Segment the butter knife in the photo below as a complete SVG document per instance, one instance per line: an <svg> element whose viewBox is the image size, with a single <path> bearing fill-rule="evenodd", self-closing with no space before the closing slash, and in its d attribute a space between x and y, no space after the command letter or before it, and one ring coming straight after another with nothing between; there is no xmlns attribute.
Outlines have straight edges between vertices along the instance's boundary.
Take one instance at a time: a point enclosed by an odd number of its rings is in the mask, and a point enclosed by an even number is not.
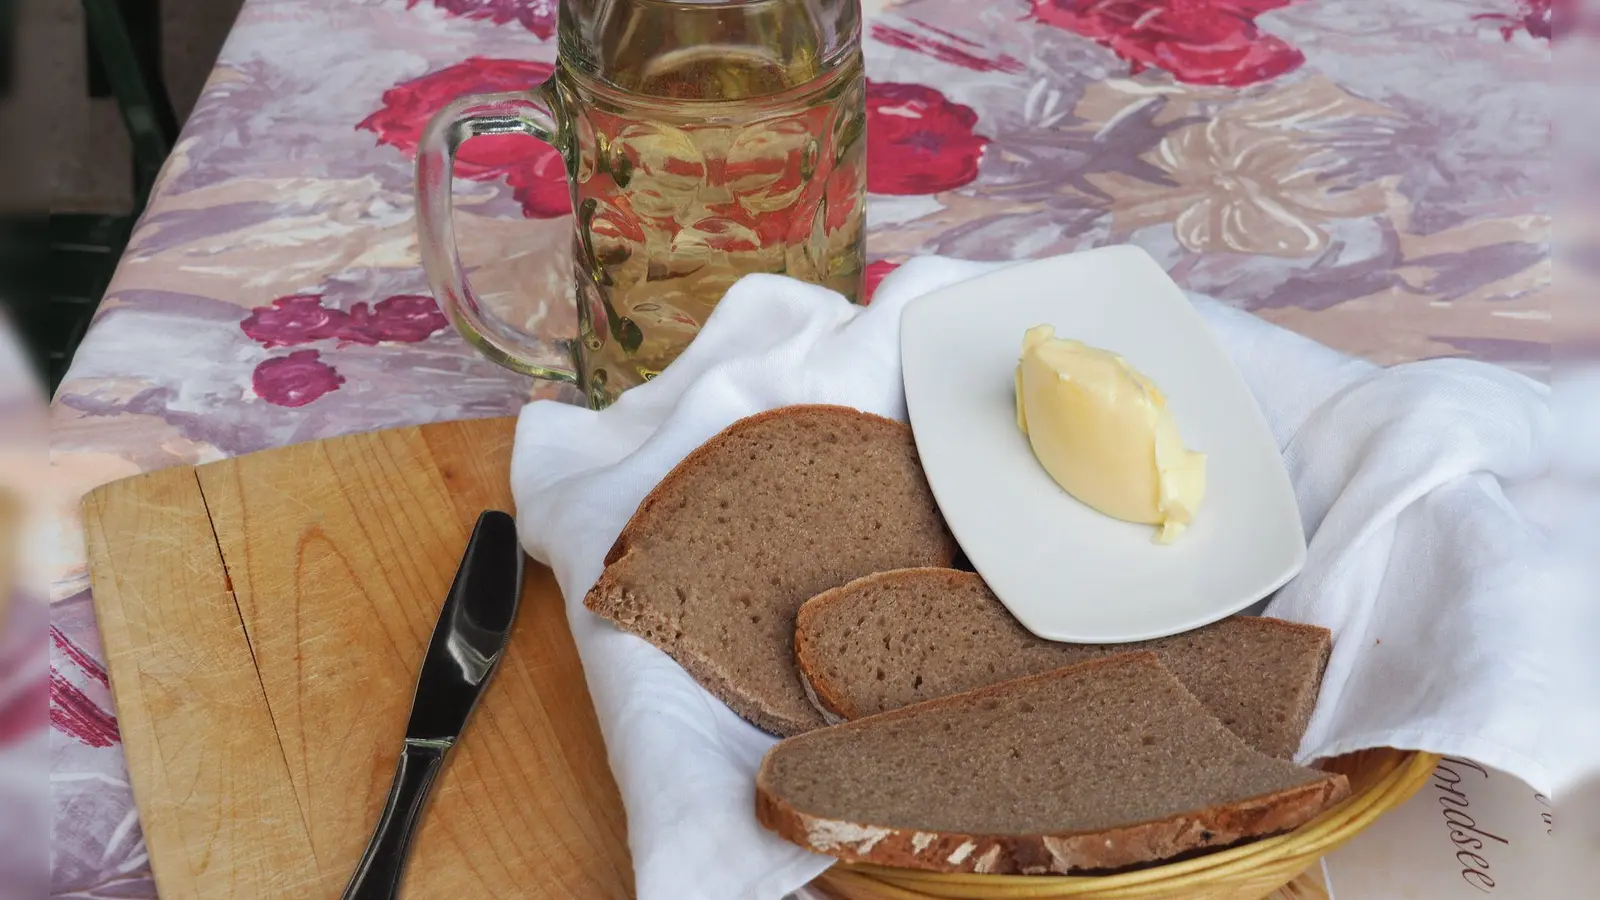
<svg viewBox="0 0 1600 900"><path fill-rule="evenodd" d="M514 519L505 512L491 510L481 513L438 619L419 672L411 714L390 793L370 842L342 896L343 900L374 900L397 897L413 835L445 757L459 739L504 650L517 608L523 579L523 555L517 541Z"/></svg>

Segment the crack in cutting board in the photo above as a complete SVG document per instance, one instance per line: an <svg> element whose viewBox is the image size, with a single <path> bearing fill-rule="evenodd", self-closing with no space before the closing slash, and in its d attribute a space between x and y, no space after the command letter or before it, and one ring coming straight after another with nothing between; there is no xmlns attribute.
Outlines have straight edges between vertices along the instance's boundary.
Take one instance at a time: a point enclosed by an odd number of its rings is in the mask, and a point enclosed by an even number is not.
<svg viewBox="0 0 1600 900"><path fill-rule="evenodd" d="M478 511L512 507L507 479L514 420L493 419L421 426L306 443L197 467L177 467L106 485L90 494L84 504L94 595L132 783L159 892L164 899L336 897L350 875L385 799L410 706L416 669ZM613 898L633 894L624 820L558 590L547 568L531 564L511 648L436 789L409 867L405 897Z"/></svg>

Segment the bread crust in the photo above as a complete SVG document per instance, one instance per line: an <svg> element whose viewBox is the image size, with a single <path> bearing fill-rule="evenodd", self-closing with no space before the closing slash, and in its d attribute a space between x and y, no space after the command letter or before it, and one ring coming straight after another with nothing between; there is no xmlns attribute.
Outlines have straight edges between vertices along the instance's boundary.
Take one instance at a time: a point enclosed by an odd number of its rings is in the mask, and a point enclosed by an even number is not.
<svg viewBox="0 0 1600 900"><path fill-rule="evenodd" d="M1192 850L1213 849L1295 828L1349 796L1348 780L1342 775L1223 805L1099 831L1020 835L933 832L837 820L802 812L769 791L758 774L755 814L762 825L797 845L847 861L932 871L989 874L1068 874L1090 870L1113 869L1163 860Z"/></svg>
<svg viewBox="0 0 1600 900"><path fill-rule="evenodd" d="M768 780L771 758L781 744L764 757L756 779L756 817L761 824L792 843L845 861L933 871L987 874L1058 874L1118 868L1161 861L1191 851L1212 849L1297 828L1350 795L1349 783L1343 774L1322 773L1324 777L1270 793L1108 829L1027 834L986 834L927 830L837 819L802 811L771 790ZM1054 677L1056 669L866 717L837 727L856 728L901 718L922 710L1005 690L1016 683ZM1157 660L1150 651L1136 651L1070 665L1076 671L1128 664L1133 656Z"/></svg>

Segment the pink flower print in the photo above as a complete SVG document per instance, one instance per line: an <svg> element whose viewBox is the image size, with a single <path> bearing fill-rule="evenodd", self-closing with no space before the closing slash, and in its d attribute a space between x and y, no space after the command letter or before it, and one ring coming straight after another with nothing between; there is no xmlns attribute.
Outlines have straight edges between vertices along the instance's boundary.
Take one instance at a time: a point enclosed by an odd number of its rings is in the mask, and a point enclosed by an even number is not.
<svg viewBox="0 0 1600 900"><path fill-rule="evenodd" d="M377 133L379 142L395 147L413 157L428 121L436 111L462 95L528 90L540 84L553 72L553 66L542 62L474 57L453 65L398 84L383 93L383 106L356 126ZM454 169L459 177L488 182L503 178L511 186L526 218L548 218L564 215L572 209L564 165L558 149L527 136L510 134L479 137L462 145Z"/></svg>
<svg viewBox="0 0 1600 900"><path fill-rule="evenodd" d="M376 303L370 310L365 302L357 303L351 309L346 326L337 336L347 341L371 345L383 341L414 343L424 340L448 325L447 320L430 295L396 295Z"/></svg>
<svg viewBox="0 0 1600 900"><path fill-rule="evenodd" d="M49 718L51 725L61 732L89 746L106 748L119 740L116 717L99 705L52 665L49 674ZM53 624L49 633L56 648L74 668L103 687L109 688L109 677L105 668L88 653L81 649ZM0 728L0 738L6 729Z"/></svg>
<svg viewBox="0 0 1600 900"><path fill-rule="evenodd" d="M514 21L540 38L548 40L556 31L558 0L431 0L433 6L446 12L449 16L465 18L471 20L487 20L499 26ZM422 0L407 0L407 9L415 7Z"/></svg>
<svg viewBox="0 0 1600 900"><path fill-rule="evenodd" d="M50 630L52 641L57 649L80 670L109 689L109 677L105 668L88 653L80 648L73 642L57 626L51 625Z"/></svg>
<svg viewBox="0 0 1600 900"><path fill-rule="evenodd" d="M1563 34L1569 21L1571 10L1568 2L1552 0L1516 0L1517 13L1489 13L1472 16L1475 20L1499 23L1502 37L1509 42L1519 30L1525 32L1531 37L1550 41L1557 30L1557 13L1560 12L1560 24Z"/></svg>
<svg viewBox="0 0 1600 900"><path fill-rule="evenodd" d="M338 336L348 325L349 316L341 310L327 308L322 305L322 296L314 294L297 294L274 299L270 307L255 307L240 326L247 336L269 349L292 346Z"/></svg>
<svg viewBox="0 0 1600 900"><path fill-rule="evenodd" d="M879 260L871 263L865 268L863 290L861 304L865 305L869 304L879 285L884 278L899 267L902 263L885 260Z"/></svg>
<svg viewBox="0 0 1600 900"><path fill-rule="evenodd" d="M325 339L336 339L342 342L369 345L385 341L419 343L449 324L431 296L415 294L395 295L380 301L371 307L365 302L355 303L349 312L324 306L322 294L298 294L274 299L270 306L256 307L240 324L247 336L269 349L301 345Z"/></svg>
<svg viewBox="0 0 1600 900"><path fill-rule="evenodd" d="M1180 83L1239 87L1273 79L1302 65L1304 54L1286 42L1261 30L1254 20L1258 15L1290 5L1293 0L1033 0L1033 16L1042 22L1091 39L1129 63L1132 74L1153 66L1168 72Z"/></svg>
<svg viewBox="0 0 1600 900"><path fill-rule="evenodd" d="M932 194L964 186L977 178L979 161L990 138L975 132L978 115L971 107L953 102L935 88L914 84L868 82L866 103L868 188L871 193L901 195Z"/></svg>
<svg viewBox="0 0 1600 900"><path fill-rule="evenodd" d="M50 723L55 729L91 747L108 747L120 740L116 717L103 709L68 679L52 669L50 676Z"/></svg>
<svg viewBox="0 0 1600 900"><path fill-rule="evenodd" d="M983 49L983 44L922 22L914 22L927 33L920 34L881 23L874 23L870 29L870 36L879 42L925 55L937 60L979 72L998 71L1015 74L1025 70L1022 61L1005 53L992 59L974 52Z"/></svg>
<svg viewBox="0 0 1600 900"><path fill-rule="evenodd" d="M265 360L257 366L252 376L252 386L256 394L268 402L283 407L299 407L310 403L341 386L345 380L333 367L320 361L320 353L314 350L300 350L283 357Z"/></svg>

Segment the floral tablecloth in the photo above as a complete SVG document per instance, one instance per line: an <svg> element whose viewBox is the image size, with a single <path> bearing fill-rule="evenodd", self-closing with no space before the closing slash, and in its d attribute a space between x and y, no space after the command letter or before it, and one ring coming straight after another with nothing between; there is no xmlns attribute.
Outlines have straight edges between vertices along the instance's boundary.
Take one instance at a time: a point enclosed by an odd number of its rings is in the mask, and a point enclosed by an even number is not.
<svg viewBox="0 0 1600 900"><path fill-rule="evenodd" d="M1549 0L868 0L870 283L919 252L1004 260L1129 241L1148 249L1181 282L1335 346L1386 363L1448 354L1495 361L1542 376L1550 354ZM530 394L530 383L480 359L446 327L417 266L410 169L420 127L430 112L458 93L525 86L546 74L554 57L555 0L248 0L51 412L52 462L61 491L50 615L50 750L55 824L54 893L80 898L153 895L95 627L76 507L82 492L117 477L345 433L446 419L512 414ZM568 223L561 167L552 150L531 142L524 153L467 156L459 170L457 227L477 284L501 302L565 325Z"/></svg>

